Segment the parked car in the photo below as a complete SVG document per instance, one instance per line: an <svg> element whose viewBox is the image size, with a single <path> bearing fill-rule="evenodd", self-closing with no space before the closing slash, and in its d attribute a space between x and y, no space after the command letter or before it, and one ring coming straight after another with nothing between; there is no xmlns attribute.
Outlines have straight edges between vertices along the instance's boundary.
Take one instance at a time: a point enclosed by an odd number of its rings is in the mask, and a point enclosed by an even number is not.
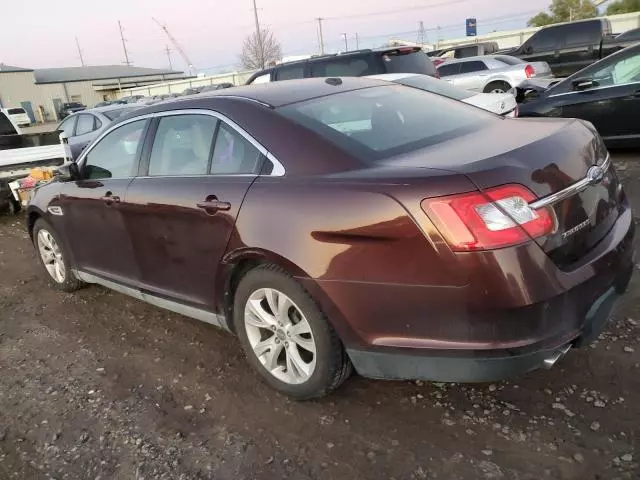
<svg viewBox="0 0 640 480"><path fill-rule="evenodd" d="M640 28L636 28L634 29L628 30L615 36L615 40L618 42L640 42Z"/></svg>
<svg viewBox="0 0 640 480"><path fill-rule="evenodd" d="M472 92L458 88L442 80L436 79L425 75L413 74L382 74L368 77L372 78L389 81L416 88L467 103L494 113L505 116L514 117L518 115L516 99L512 93L478 93Z"/></svg>
<svg viewBox="0 0 640 480"><path fill-rule="evenodd" d="M509 55L519 57L529 62L542 61L547 62L556 76L568 76L605 57L636 42L636 38L625 38L624 34L617 37L612 36L610 20L603 18L598 18L548 26L541 29L536 32L518 48L504 52Z"/></svg>
<svg viewBox="0 0 640 480"><path fill-rule="evenodd" d="M520 116L529 116L575 117L589 121L594 125L607 144L611 146L640 146L640 43L607 57L600 61L549 87L543 84L525 83L518 87L518 98L520 102Z"/></svg>
<svg viewBox="0 0 640 480"><path fill-rule="evenodd" d="M437 76L437 72L428 56L424 53L420 47L387 47L378 49L367 49L337 54L319 56L293 62L283 63L256 73L248 79L247 84L254 84L285 80L319 77L326 77L363 76L387 73L417 73L432 76Z"/></svg>
<svg viewBox="0 0 640 480"><path fill-rule="evenodd" d="M69 145L72 158L77 158L87 145L92 141L114 120L125 114L129 113L141 106L133 104L115 104L108 106L85 110L79 113L72 114L66 118L58 125L57 130L63 132L67 135Z"/></svg>
<svg viewBox="0 0 640 480"><path fill-rule="evenodd" d="M61 120L72 114L86 109L86 105L76 102L72 102L70 103L64 103L59 113Z"/></svg>
<svg viewBox="0 0 640 480"><path fill-rule="evenodd" d="M183 95L187 96L188 95L192 95L200 93L204 87L202 86L198 86L196 87L190 87L186 89L183 91Z"/></svg>
<svg viewBox="0 0 640 480"><path fill-rule="evenodd" d="M498 52L499 48L498 43L494 41L490 42L481 42L457 45L442 49L435 50L426 54L432 58L439 58L444 60L451 59L455 59L489 55Z"/></svg>
<svg viewBox="0 0 640 480"><path fill-rule="evenodd" d="M604 144L591 125L576 119L506 119L458 101L413 88L370 79L344 77L278 82L183 98L140 109L109 126L58 181L37 189L28 210L28 231L46 273L59 289L72 292L84 283L95 283L235 332L250 364L271 387L299 399L323 396L343 383L353 368L366 377L466 382L495 380L552 364L570 348L586 345L598 335L634 270L634 216Z"/></svg>
<svg viewBox="0 0 640 480"><path fill-rule="evenodd" d="M21 127L30 126L31 124L31 120L28 115L24 108L20 107L14 107L8 108L5 112L13 122L17 125Z"/></svg>
<svg viewBox="0 0 640 480"><path fill-rule="evenodd" d="M487 93L505 93L525 80L534 77L548 77L552 75L548 64L541 62L528 63L517 58L504 55L489 55L480 57L474 57L457 60L451 60L437 67L440 77L458 87L469 90Z"/></svg>

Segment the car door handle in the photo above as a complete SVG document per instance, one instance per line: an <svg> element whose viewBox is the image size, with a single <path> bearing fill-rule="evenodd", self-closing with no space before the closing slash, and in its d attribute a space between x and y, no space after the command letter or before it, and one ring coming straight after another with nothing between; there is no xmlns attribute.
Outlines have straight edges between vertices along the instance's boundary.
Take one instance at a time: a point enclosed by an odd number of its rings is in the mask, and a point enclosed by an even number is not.
<svg viewBox="0 0 640 480"><path fill-rule="evenodd" d="M115 203L120 203L120 198L119 196L115 196L110 192L108 192L103 196L99 198L108 205L111 205Z"/></svg>
<svg viewBox="0 0 640 480"><path fill-rule="evenodd" d="M197 202L197 207L206 211L207 213L212 215L219 211L229 211L232 205L228 202L218 200L216 196L209 196L205 201Z"/></svg>
<svg viewBox="0 0 640 480"><path fill-rule="evenodd" d="M636 90L638 91L634 92L633 96L636 98L640 98L640 90Z"/></svg>

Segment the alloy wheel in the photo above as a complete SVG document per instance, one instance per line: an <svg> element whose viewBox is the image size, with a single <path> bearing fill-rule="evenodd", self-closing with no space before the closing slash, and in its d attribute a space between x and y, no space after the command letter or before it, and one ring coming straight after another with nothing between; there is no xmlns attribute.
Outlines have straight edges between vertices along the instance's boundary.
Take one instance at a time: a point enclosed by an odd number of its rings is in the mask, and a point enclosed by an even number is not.
<svg viewBox="0 0 640 480"><path fill-rule="evenodd" d="M252 293L245 306L244 321L248 339L254 353L264 367L268 371L279 380L288 384L300 384L306 382L314 372L316 363L316 345L309 322L296 304L285 294L277 290L269 288L261 288Z"/></svg>
<svg viewBox="0 0 640 480"><path fill-rule="evenodd" d="M65 283L66 273L62 252L55 239L47 229L42 229L38 232L37 239L38 249L43 263L51 277L58 283Z"/></svg>

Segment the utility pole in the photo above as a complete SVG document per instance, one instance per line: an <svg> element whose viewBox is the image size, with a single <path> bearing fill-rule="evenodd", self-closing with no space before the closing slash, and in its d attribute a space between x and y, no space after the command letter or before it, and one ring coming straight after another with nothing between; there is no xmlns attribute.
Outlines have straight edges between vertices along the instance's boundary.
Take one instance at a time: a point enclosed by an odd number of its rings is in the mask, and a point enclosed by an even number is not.
<svg viewBox="0 0 640 480"><path fill-rule="evenodd" d="M85 65L82 54L82 51L80 47L79 41L77 36L76 35L75 39L79 56L81 63L81 64L84 68Z"/></svg>
<svg viewBox="0 0 640 480"><path fill-rule="evenodd" d="M128 52L126 46L125 39L123 33L123 28L120 21L118 19L118 24L120 32L121 39L125 57L125 65L130 66L131 64L130 60L129 59Z"/></svg>
<svg viewBox="0 0 640 480"><path fill-rule="evenodd" d="M344 37L345 47L345 51L349 51L348 50L347 33L342 33L343 39Z"/></svg>
<svg viewBox="0 0 640 480"><path fill-rule="evenodd" d="M256 0L252 0L255 25L256 33L256 37L259 49L261 69L265 69L264 47L263 43L262 34L260 28L258 15L256 3Z"/></svg>
<svg viewBox="0 0 640 480"><path fill-rule="evenodd" d="M172 70L171 50L167 44L165 50L165 51L167 55L168 59L169 66L169 70Z"/></svg>
<svg viewBox="0 0 640 480"><path fill-rule="evenodd" d="M359 50L359 39L357 31L355 34L356 50Z"/></svg>
<svg viewBox="0 0 640 480"><path fill-rule="evenodd" d="M424 48L425 38L425 32L424 23L425 22L421 21L419 23L419 41L420 45Z"/></svg>
<svg viewBox="0 0 640 480"><path fill-rule="evenodd" d="M325 52L324 47L324 43L322 25L323 18L320 17L316 18L316 19L318 23L318 36L319 40L320 54L324 55Z"/></svg>

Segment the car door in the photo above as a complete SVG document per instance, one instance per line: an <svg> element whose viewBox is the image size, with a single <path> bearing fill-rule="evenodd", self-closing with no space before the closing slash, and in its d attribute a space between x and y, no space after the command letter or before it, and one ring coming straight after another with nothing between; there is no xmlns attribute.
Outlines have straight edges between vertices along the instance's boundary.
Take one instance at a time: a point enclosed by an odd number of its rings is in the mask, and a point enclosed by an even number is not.
<svg viewBox="0 0 640 480"><path fill-rule="evenodd" d="M77 158L84 149L95 137L94 132L103 125L100 120L94 115L87 113L81 113L76 115L77 121L74 135L69 139L69 143L73 158Z"/></svg>
<svg viewBox="0 0 640 480"><path fill-rule="evenodd" d="M557 27L545 27L537 32L528 40L524 43L520 49L520 58L528 62L533 62L540 61L547 62L550 66L554 74L562 70L561 64L560 49L562 45L561 30Z"/></svg>
<svg viewBox="0 0 640 480"><path fill-rule="evenodd" d="M145 293L204 310L215 312L215 285L218 267L233 231L236 219L246 193L262 167L265 152L239 127L224 117L209 111L172 112L155 120L153 143L147 159L148 166L146 174L135 179L130 186L128 200L132 206L127 215L127 224L132 236L136 258L141 274L141 290Z"/></svg>
<svg viewBox="0 0 640 480"><path fill-rule="evenodd" d="M78 117L74 115L75 116L70 116L66 118L58 125L57 130L66 134L69 142L73 136L75 132L76 122Z"/></svg>
<svg viewBox="0 0 640 480"><path fill-rule="evenodd" d="M451 81L454 85L460 88L468 90L481 91L486 83L486 78L488 75L489 68L485 62L480 60L460 61L460 73Z"/></svg>
<svg viewBox="0 0 640 480"><path fill-rule="evenodd" d="M139 276L130 236L124 224L123 210L126 206L127 189L137 171L143 140L148 123L148 119L130 120L110 130L79 159L80 180L65 183L62 189L60 198L67 239L76 269L113 281L124 284L135 285Z"/></svg>
<svg viewBox="0 0 640 480"><path fill-rule="evenodd" d="M595 86L581 90L576 86L573 91L559 96L562 102L562 116L580 118L591 121L605 140L640 138L640 51L637 49L626 55L619 55L583 71L579 76L586 81L593 81Z"/></svg>
<svg viewBox="0 0 640 480"><path fill-rule="evenodd" d="M453 84L455 80L460 72L461 64L457 62L453 63L448 63L446 62L438 65L437 70L438 74L441 79Z"/></svg>

